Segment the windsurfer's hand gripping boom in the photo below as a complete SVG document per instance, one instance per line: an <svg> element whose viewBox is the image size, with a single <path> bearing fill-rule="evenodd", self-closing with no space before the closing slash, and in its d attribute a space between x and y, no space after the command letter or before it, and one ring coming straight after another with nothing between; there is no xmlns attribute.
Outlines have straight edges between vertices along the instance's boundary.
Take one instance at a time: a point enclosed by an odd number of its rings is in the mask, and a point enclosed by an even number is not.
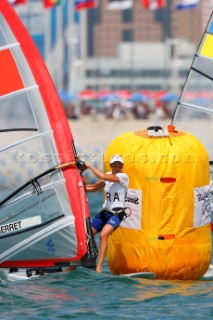
<svg viewBox="0 0 213 320"><path fill-rule="evenodd" d="M82 172L86 170L88 168L85 163L85 162L79 159L76 160L76 165L78 169Z"/></svg>

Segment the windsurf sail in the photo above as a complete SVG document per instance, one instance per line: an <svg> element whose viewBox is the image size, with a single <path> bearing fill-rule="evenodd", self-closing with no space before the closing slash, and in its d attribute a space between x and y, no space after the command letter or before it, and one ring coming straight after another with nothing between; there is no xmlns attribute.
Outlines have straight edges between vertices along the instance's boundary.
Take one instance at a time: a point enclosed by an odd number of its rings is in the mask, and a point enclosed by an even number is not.
<svg viewBox="0 0 213 320"><path fill-rule="evenodd" d="M213 125L212 127L213 119L213 15L212 13L196 53L195 54L191 66L176 107L172 122L179 129L181 129L190 133L197 137L204 145L208 151L210 163L213 161L213 145L212 141L213 133Z"/></svg>
<svg viewBox="0 0 213 320"><path fill-rule="evenodd" d="M83 179L76 165L76 153L72 135L64 111L49 73L27 30L7 0L0 0L0 7L0 268L15 268L20 267L27 268L54 267L59 266L82 265L95 268L96 249L91 230L90 217Z"/></svg>
<svg viewBox="0 0 213 320"><path fill-rule="evenodd" d="M211 194L210 192L211 212L211 227L213 231L213 175L213 125L212 127L213 119L213 11L205 29L201 41L195 54L187 77L177 104L175 112L172 120L172 124L175 124L177 128L190 133L197 137L203 144L208 152L210 167L210 186Z"/></svg>

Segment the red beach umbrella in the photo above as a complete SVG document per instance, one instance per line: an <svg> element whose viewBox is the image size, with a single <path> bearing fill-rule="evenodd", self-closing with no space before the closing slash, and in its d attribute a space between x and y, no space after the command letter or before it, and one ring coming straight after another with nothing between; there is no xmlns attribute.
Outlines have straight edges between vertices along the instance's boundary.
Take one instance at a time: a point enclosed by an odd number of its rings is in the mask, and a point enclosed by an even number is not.
<svg viewBox="0 0 213 320"><path fill-rule="evenodd" d="M97 97L97 93L95 91L88 89L87 90L83 90L79 92L79 98L85 100L89 100L98 98Z"/></svg>

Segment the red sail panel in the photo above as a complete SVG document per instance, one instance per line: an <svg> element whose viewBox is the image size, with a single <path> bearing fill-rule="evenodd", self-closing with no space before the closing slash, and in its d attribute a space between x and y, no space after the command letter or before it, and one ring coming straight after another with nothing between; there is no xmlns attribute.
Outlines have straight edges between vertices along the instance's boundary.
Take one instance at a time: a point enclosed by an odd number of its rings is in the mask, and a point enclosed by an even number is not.
<svg viewBox="0 0 213 320"><path fill-rule="evenodd" d="M24 86L18 70L15 62L11 53L9 49L2 51L0 51L0 75L1 73L0 82L0 96L22 89Z"/></svg>

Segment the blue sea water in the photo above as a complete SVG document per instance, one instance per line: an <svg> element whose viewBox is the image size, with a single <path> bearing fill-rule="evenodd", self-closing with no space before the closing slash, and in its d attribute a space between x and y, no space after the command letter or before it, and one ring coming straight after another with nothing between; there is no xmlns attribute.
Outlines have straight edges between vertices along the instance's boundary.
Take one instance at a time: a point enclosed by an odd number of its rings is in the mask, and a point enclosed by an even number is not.
<svg viewBox="0 0 213 320"><path fill-rule="evenodd" d="M174 319L213 319L213 274L203 280L197 281L175 281L153 280L115 276L111 275L106 262L105 261L103 274L99 274L92 270L81 268L69 273L59 273L23 281L9 281L0 270L0 319L9 320L18 320L69 319L80 319L84 320L103 319L148 319L152 320L161 319L167 320ZM95 215L102 203L102 197L96 193L89 196L91 215Z"/></svg>

